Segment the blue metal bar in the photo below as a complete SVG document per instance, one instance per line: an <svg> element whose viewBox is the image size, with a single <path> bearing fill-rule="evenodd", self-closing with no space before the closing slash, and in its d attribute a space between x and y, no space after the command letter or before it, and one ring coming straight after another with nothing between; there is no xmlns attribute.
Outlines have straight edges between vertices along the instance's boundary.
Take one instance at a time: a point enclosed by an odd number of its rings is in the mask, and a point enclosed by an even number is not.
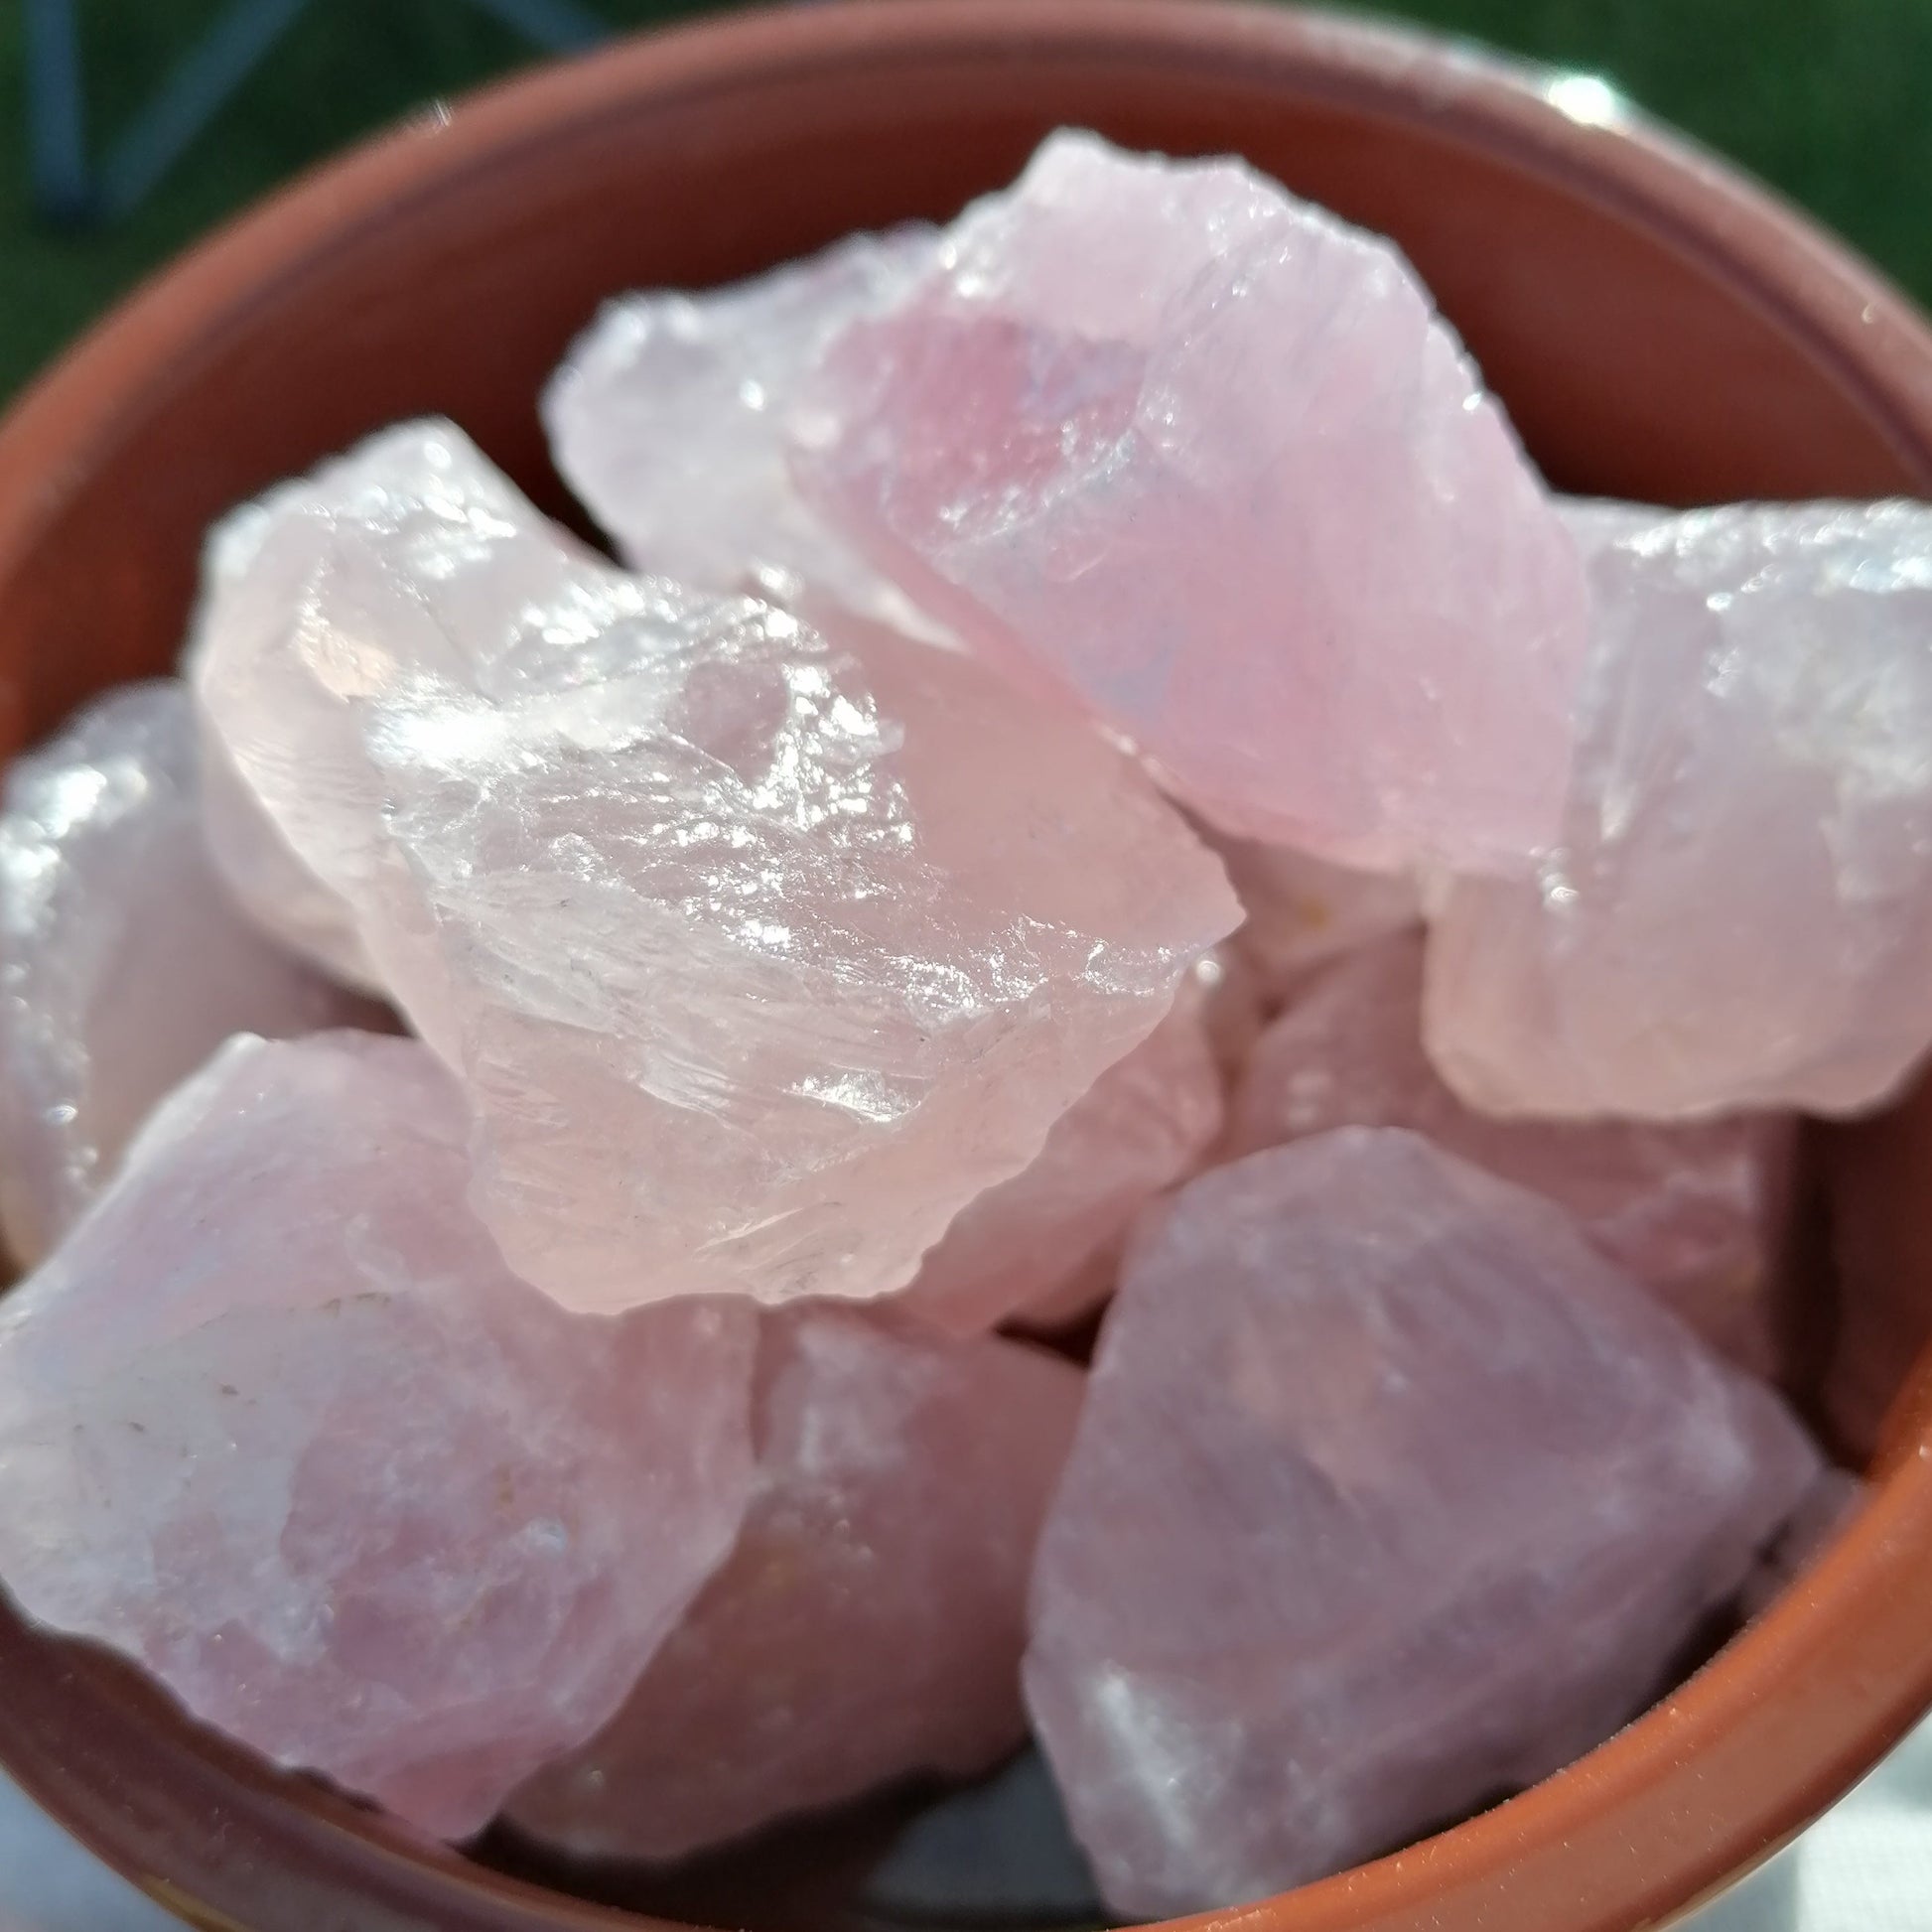
<svg viewBox="0 0 1932 1932"><path fill-rule="evenodd" d="M75 222L120 216L139 203L214 117L308 5L310 0L232 0L226 11L181 61L112 146L91 181L84 143L83 106L74 0L26 0L28 109L31 177L36 207L47 218ZM546 50L565 52L586 48L607 37L607 25L573 0L470 0L473 5Z"/></svg>
<svg viewBox="0 0 1932 1932"><path fill-rule="evenodd" d="M199 43L185 56L115 143L100 167L98 206L103 215L118 216L137 205L220 109L308 4L308 0L235 0Z"/></svg>
<svg viewBox="0 0 1932 1932"><path fill-rule="evenodd" d="M91 202L84 145L84 121L76 28L72 0L27 0L25 21L27 111L32 195L37 210L48 219L76 222L87 217Z"/></svg>
<svg viewBox="0 0 1932 1932"><path fill-rule="evenodd" d="M537 45L554 52L570 52L585 49L608 37L609 30L606 24L571 0L471 0L473 4Z"/></svg>

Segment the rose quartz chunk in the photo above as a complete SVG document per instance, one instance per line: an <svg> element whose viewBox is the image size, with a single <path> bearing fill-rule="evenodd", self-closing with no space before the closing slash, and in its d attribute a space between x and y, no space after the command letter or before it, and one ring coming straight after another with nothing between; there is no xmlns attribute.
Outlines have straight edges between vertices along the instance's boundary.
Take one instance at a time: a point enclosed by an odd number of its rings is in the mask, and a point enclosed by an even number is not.
<svg viewBox="0 0 1932 1932"><path fill-rule="evenodd" d="M508 1814L525 1831L582 1854L664 1860L742 1834L784 1814L837 1802L911 1771L974 1775L1019 1745L1026 1731L1019 1685L1028 1579L1038 1526L1069 1442L1085 1378L1067 1362L998 1337L949 1344L897 1331L853 1311L814 1309L766 1318L760 1349L759 1478L737 1548L652 1662L621 1714L597 1739L522 1788Z"/></svg>
<svg viewBox="0 0 1932 1932"><path fill-rule="evenodd" d="M927 627L897 589L882 577L799 496L786 465L785 424L803 385L830 341L848 324L887 305L933 263L938 232L915 223L883 235L852 235L819 254L744 283L707 293L649 292L611 302L574 348L545 391L543 413L556 466L632 567L713 591L750 591L797 611L821 597L909 630Z"/></svg>
<svg viewBox="0 0 1932 1932"><path fill-rule="evenodd" d="M688 648L642 651L631 671L512 712L400 715L374 740L395 834L437 940L444 982L398 981L401 1001L431 1040L454 1039L480 1116L480 1208L515 1269L574 1308L603 1311L684 1292L864 1299L903 1288L961 1206L1032 1162L1056 1118L1159 1024L1190 962L1239 916L1219 866L1126 759L1085 730L1026 706L966 659L869 630L837 648L768 611Z"/></svg>
<svg viewBox="0 0 1932 1932"><path fill-rule="evenodd" d="M1422 899L1412 879L1331 865L1289 847L1239 839L1210 838L1208 842L1222 857L1247 918L1228 944L1248 964L1263 998L1273 1005L1285 1000L1312 970L1356 949L1420 923Z"/></svg>
<svg viewBox="0 0 1932 1932"><path fill-rule="evenodd" d="M0 1578L29 1615L135 1657L195 1713L282 1764L319 1770L437 1835L468 1835L535 1767L599 1729L733 1541L748 1497L754 1318L740 1307L686 1304L608 1323L574 1318L509 1275L465 1203L464 1108L448 1076L416 1042L336 1033L285 1045L240 1035L163 1105L130 1147L122 1173L57 1254L0 1306Z"/></svg>
<svg viewBox="0 0 1932 1932"><path fill-rule="evenodd" d="M559 673L559 661L580 656L579 633L621 633L625 621L673 621L674 601L621 576L541 516L453 424L432 418L398 425L230 514L212 533L205 555L203 594L185 663L204 722L209 842L230 887L263 926L345 978L380 990L384 975L369 959L350 900L365 891L384 854L378 795L361 743L362 722L372 703L449 691L502 698Z"/></svg>
<svg viewBox="0 0 1932 1932"><path fill-rule="evenodd" d="M1032 1717L1112 1908L1149 1916L1249 1900L1353 1864L1556 1769L1606 1736L1664 1685L1681 1644L1735 1592L1817 1476L1819 1456L1777 1397L1722 1360L1585 1243L1558 1208L1396 1130L1351 1129L1258 1154L1194 1179L1138 1230L1104 1331L1074 1448L1039 1546L1025 1683Z"/></svg>
<svg viewBox="0 0 1932 1932"><path fill-rule="evenodd" d="M1040 1154L1021 1173L965 1205L924 1261L901 1306L925 1320L960 1335L981 1332L1020 1312L1041 1327L1076 1319L1110 1292L1121 1239L1135 1214L1154 1196L1197 1169L1222 1128L1225 1110L1221 1073L1208 1028L1209 986L1190 977L1171 1013L1141 1044L1114 1065L1052 1125Z"/></svg>
<svg viewBox="0 0 1932 1932"><path fill-rule="evenodd" d="M849 618L831 642L773 608L624 576L580 554L445 429L397 431L380 487L318 512L299 493L269 516L256 556L303 563L302 623L276 634L243 619L264 590L244 561L208 606L198 666L204 702L242 773L318 875L353 906L362 942L419 1033L464 1074L477 1118L478 1207L514 1270L573 1308L601 1312L692 1292L865 1298L903 1288L958 1208L1035 1158L1055 1118L1155 1028L1193 961L1239 919L1221 867L1126 758L1076 721L1023 703L985 669Z"/></svg>
<svg viewBox="0 0 1932 1932"><path fill-rule="evenodd" d="M1572 514L1588 553L1598 631L1564 838L1532 884L1463 883L1449 896L1432 947L1426 1028L1432 1057L1463 1097L1496 1113L1666 1118L1771 1106L1841 1114L1893 1092L1932 1040L1932 506L1896 501L1871 504L1745 505L1679 513L1583 504Z"/></svg>
<svg viewBox="0 0 1932 1932"><path fill-rule="evenodd" d="M84 710L58 738L11 766L0 823L0 1201L8 1243L23 1265L39 1261L109 1177L128 1139L154 1104L233 1032L288 1035L350 1023L380 1024L380 1015L281 953L240 916L209 864L201 834L193 720L186 692L171 680L122 687Z"/></svg>
<svg viewBox="0 0 1932 1932"><path fill-rule="evenodd" d="M1677 1125L1606 1121L1553 1123L1500 1120L1467 1109L1439 1079L1423 1051L1419 1031L1425 948L1418 932L1367 946L1319 971L1261 1038L1233 1101L1228 1147L1238 1155L1350 1125L1409 1127L1444 1150L1557 1202L1609 1261L1656 1292L1713 1345L1760 1373L1775 1366L1771 1291L1788 1198L1796 1130L1790 1116L1747 1115Z"/></svg>
<svg viewBox="0 0 1932 1932"><path fill-rule="evenodd" d="M1585 591L1576 552L1495 403L1400 254L1234 161L1180 162L1124 154L1086 133L1049 138L1014 189L976 204L949 232L939 269L881 317L858 321L834 344L796 418L797 474L814 499L922 605L1031 685L1062 692L1146 751L1179 798L1225 831L1295 844L1332 860L1391 870L1419 855L1518 871L1556 829L1568 764L1570 705L1587 638Z"/></svg>

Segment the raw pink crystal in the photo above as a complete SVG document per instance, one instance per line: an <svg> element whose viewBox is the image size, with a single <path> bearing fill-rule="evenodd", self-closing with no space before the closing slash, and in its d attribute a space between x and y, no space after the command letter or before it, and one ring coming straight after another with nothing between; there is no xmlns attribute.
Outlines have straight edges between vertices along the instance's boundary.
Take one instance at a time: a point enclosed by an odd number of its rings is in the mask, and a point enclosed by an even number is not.
<svg viewBox="0 0 1932 1932"><path fill-rule="evenodd" d="M1425 1032L1433 1058L1463 1097L1496 1113L1670 1118L1767 1106L1839 1113L1867 1106L1895 1089L1932 1041L1932 506L1896 501L1872 504L1743 505L1682 513L1581 504L1572 517L1587 552L1597 627L1573 788L1562 839L1531 884L1462 883L1449 896L1432 944Z"/></svg>
<svg viewBox="0 0 1932 1932"><path fill-rule="evenodd" d="M1775 1395L1728 1365L1587 1245L1558 1208L1396 1130L1350 1129L1255 1155L1194 1179L1138 1230L1101 1342L1074 1448L1039 1546L1025 1683L1035 1725L1111 1906L1124 1914L1165 1914L1251 1899L1355 1863L1566 1763L1607 1735L1663 1685L1681 1644L1737 1589L1818 1474L1818 1454Z"/></svg>
<svg viewBox="0 0 1932 1932"><path fill-rule="evenodd" d="M553 378L542 401L554 462L631 567L712 591L749 591L798 611L822 597L910 630L926 627L897 589L882 577L799 496L786 465L785 424L803 385L830 341L848 324L887 305L933 263L937 231L916 223L882 235L852 235L817 255L744 283L696 295L669 290L632 295L608 305Z"/></svg>
<svg viewBox="0 0 1932 1932"><path fill-rule="evenodd" d="M353 905L362 942L420 1034L464 1074L477 1119L478 1206L514 1270L574 1308L602 1311L693 1292L866 1298L902 1288L961 1205L1031 1162L1054 1120L1155 1027L1191 963L1239 918L1221 868L1126 758L1080 724L1024 704L983 668L850 618L830 643L783 612L618 574L563 540L446 428L395 433L380 483L316 510L300 493L270 506L253 555L215 583L197 663L204 701L237 766L315 872ZM248 616L284 574L300 582L302 621L278 632Z"/></svg>
<svg viewBox="0 0 1932 1932"><path fill-rule="evenodd" d="M1026 1734L1018 1681L1028 1581L1037 1529L1071 1436L1084 1378L1069 1364L1017 1342L926 1340L855 1311L816 1308L766 1318L760 1349L759 1477L736 1550L653 1660L621 1714L597 1739L522 1788L508 1814L525 1831L582 1854L664 1860L749 1831L785 1813L832 1804L914 1770L969 1776L999 1760Z"/></svg>
<svg viewBox="0 0 1932 1932"><path fill-rule="evenodd" d="M1233 1099L1228 1145L1238 1155L1348 1125L1412 1128L1446 1151L1557 1202L1571 1214L1587 1237L1625 1273L1653 1289L1713 1345L1761 1373L1776 1363L1771 1291L1788 1200L1796 1129L1789 1116L1749 1115L1671 1125L1614 1121L1545 1123L1501 1120L1467 1109L1435 1074L1419 1038L1425 949L1419 932L1366 946L1320 970L1261 1038Z"/></svg>
<svg viewBox="0 0 1932 1932"><path fill-rule="evenodd" d="M1143 749L1180 798L1222 829L1384 870L1423 856L1518 871L1557 828L1568 761L1570 709L1587 627L1577 553L1496 406L1400 254L1234 161L1180 162L1125 154L1084 133L1048 139L1014 189L974 205L948 232L939 268L881 317L859 320L836 341L795 416L796 471L813 499L918 602L1033 687L1059 690Z"/></svg>
<svg viewBox="0 0 1932 1932"><path fill-rule="evenodd" d="M1222 858L1247 918L1228 944L1251 968L1264 999L1276 1005L1290 995L1310 972L1359 947L1419 924L1422 914L1420 894L1411 878L1335 866L1289 847L1241 839L1209 837L1208 842Z"/></svg>
<svg viewBox="0 0 1932 1932"><path fill-rule="evenodd" d="M208 861L201 833L193 720L186 692L171 680L119 688L85 710L56 739L11 766L0 824L0 1212L15 1258L30 1266L52 1247L111 1173L128 1139L155 1103L236 1031L285 1036L356 1022L376 1024L377 1013L280 952L240 916Z"/></svg>
<svg viewBox="0 0 1932 1932"><path fill-rule="evenodd" d="M540 515L452 423L431 418L398 425L230 514L212 533L205 556L203 594L185 663L203 720L209 844L232 890L264 927L349 981L380 990L384 975L369 959L351 899L365 895L386 851L377 789L361 745L362 721L372 703L466 691L498 699L562 675L565 661L594 673L593 636L605 646L626 623L674 623L683 606L621 574Z"/></svg>
<svg viewBox="0 0 1932 1932"><path fill-rule="evenodd" d="M1132 1218L1151 1198L1194 1171L1221 1130L1225 1111L1221 1074L1207 1027L1208 986L1190 977L1172 1011L1142 1043L1111 1067L1054 1123L1038 1156L1026 1169L964 1206L921 1266L901 1305L919 1317L954 1333L976 1334L1020 1312L1044 1327L1078 1317L1110 1291L1120 1243Z"/></svg>
<svg viewBox="0 0 1932 1932"><path fill-rule="evenodd" d="M374 739L394 832L436 935L448 987L398 986L429 1038L456 1037L480 1121L480 1208L516 1270L575 1308L614 1309L646 1297L731 1290L773 1304L801 1296L867 1298L901 1288L962 1205L1031 1163L1055 1119L1158 1024L1194 956L1236 922L1222 871L1125 759L1082 729L1026 707L966 659L868 630L838 649L769 612L692 648L640 652L634 670L512 712L400 714Z"/></svg>
<svg viewBox="0 0 1932 1932"><path fill-rule="evenodd" d="M143 1663L195 1714L284 1764L317 1769L441 1836L475 1831L525 1775L601 1727L732 1542L748 1498L754 1317L741 1307L689 1303L606 1323L572 1316L509 1275L463 1200L468 1172L462 1099L427 1049L411 1041L334 1033L280 1045L241 1035L165 1103L130 1147L123 1171L53 1258L0 1305L0 1580L34 1618L113 1646Z"/></svg>

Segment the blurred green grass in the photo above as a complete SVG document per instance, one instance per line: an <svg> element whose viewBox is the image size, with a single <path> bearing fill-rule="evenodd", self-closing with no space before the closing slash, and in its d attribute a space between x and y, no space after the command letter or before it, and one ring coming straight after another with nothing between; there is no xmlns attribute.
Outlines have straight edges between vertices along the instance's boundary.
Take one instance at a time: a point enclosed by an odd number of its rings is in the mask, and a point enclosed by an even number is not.
<svg viewBox="0 0 1932 1932"><path fill-rule="evenodd" d="M1922 299L1932 300L1932 225L1922 205L1932 184L1932 0L1409 0L1385 10L1611 79L1641 104L1752 168L1865 250ZM27 204L21 0L0 0L0 398L4 398L119 293L210 224L295 170L363 133L530 57L514 36L457 0L318 0L155 196L124 223L92 234L61 234L35 224ZM221 0L80 0L91 131L112 131L219 9ZM701 0L587 0L613 27L631 28L707 10Z"/></svg>

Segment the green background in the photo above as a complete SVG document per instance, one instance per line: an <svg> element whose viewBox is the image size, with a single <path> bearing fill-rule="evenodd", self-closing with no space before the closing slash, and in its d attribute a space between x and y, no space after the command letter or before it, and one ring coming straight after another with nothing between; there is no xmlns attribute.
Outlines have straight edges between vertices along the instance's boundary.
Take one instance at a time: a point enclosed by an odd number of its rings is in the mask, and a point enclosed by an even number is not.
<svg viewBox="0 0 1932 1932"><path fill-rule="evenodd" d="M1923 205L1932 179L1932 0L1414 0L1395 11L1525 53L1605 75L1643 105L1748 165L1853 239L1921 298L1932 299L1932 216ZM214 220L295 169L367 131L529 57L513 36L458 0L318 0L153 198L125 222L95 234L60 234L35 224L27 204L21 0L0 0L0 397L7 395L117 294ZM92 134L110 133L219 9L221 0L79 0ZM586 0L618 28L705 11L685 0Z"/></svg>

